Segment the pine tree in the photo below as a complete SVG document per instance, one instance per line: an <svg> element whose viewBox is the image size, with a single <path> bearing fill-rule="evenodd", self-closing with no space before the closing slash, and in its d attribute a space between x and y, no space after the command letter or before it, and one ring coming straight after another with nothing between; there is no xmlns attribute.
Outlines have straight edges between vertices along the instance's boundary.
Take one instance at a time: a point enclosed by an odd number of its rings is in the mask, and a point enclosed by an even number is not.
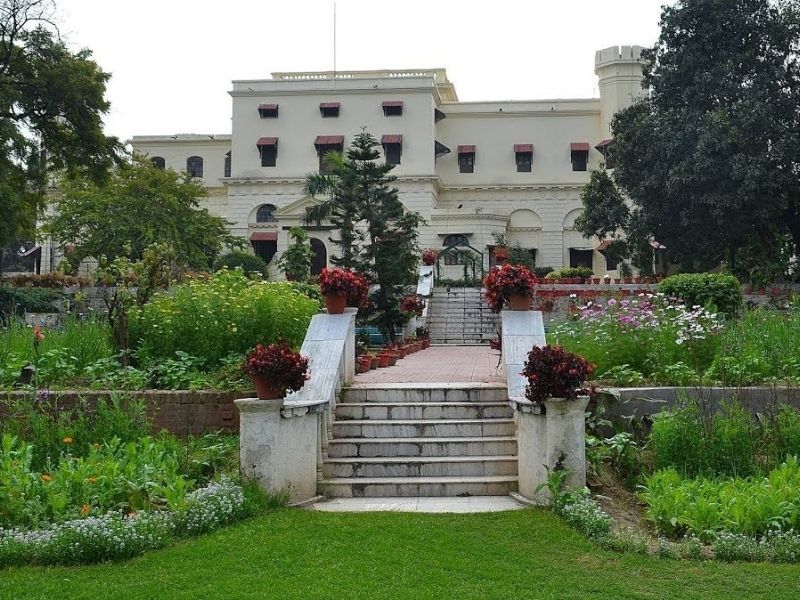
<svg viewBox="0 0 800 600"><path fill-rule="evenodd" d="M364 317L393 339L397 328L407 321L407 315L400 310L399 304L407 285L414 282L419 259L418 227L425 222L418 213L407 210L399 198L397 189L391 185L397 178L389 174L394 166L381 161L377 140L366 131L362 131L344 155L328 154L330 173L309 175L305 189L314 196L325 194L325 199L317 206L308 210L308 220L318 222L327 219L338 229L338 239L330 238L339 247L340 255L331 258L332 263L366 275L374 285L369 306L364 312Z"/></svg>

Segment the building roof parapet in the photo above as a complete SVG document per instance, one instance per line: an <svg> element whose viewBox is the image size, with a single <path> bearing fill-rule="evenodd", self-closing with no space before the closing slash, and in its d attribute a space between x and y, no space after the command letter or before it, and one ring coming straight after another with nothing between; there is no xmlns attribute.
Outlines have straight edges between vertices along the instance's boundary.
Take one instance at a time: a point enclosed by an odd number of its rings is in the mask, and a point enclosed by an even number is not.
<svg viewBox="0 0 800 600"><path fill-rule="evenodd" d="M217 143L230 142L232 138L231 134L194 134L182 133L184 134L164 135L142 135L134 136L127 142L133 144L141 144L154 143L158 144L169 143L184 143L188 142L197 143Z"/></svg>

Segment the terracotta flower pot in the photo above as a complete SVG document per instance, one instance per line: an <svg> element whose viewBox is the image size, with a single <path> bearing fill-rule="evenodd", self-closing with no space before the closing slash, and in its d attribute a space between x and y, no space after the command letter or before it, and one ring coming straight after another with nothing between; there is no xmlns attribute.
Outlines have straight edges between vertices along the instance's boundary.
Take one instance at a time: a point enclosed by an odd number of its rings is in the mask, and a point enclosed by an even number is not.
<svg viewBox="0 0 800 600"><path fill-rule="evenodd" d="M406 357L407 351L405 347L400 345L397 349L399 359L403 359Z"/></svg>
<svg viewBox="0 0 800 600"><path fill-rule="evenodd" d="M346 306L347 296L343 295L331 296L330 294L323 297L328 314L343 314Z"/></svg>
<svg viewBox="0 0 800 600"><path fill-rule="evenodd" d="M530 310L530 306L531 302L530 296L526 295L516 294L512 294L509 298L508 303L510 310L517 311L523 311Z"/></svg>
<svg viewBox="0 0 800 600"><path fill-rule="evenodd" d="M390 355L387 354L387 353L383 353L378 355L378 367L381 368L385 368L389 366Z"/></svg>
<svg viewBox="0 0 800 600"><path fill-rule="evenodd" d="M370 359L370 370L374 370L378 368L379 364L379 360L378 356L371 356Z"/></svg>
<svg viewBox="0 0 800 600"><path fill-rule="evenodd" d="M429 338L424 338L423 341L423 349L426 349L430 347L431 343Z"/></svg>
<svg viewBox="0 0 800 600"><path fill-rule="evenodd" d="M395 366L399 357L398 353L394 352L390 352L388 353L389 357L389 363L388 361L389 366Z"/></svg>
<svg viewBox="0 0 800 600"><path fill-rule="evenodd" d="M593 284L599 284L601 283L601 279L599 278L592 278L592 280L591 280Z"/></svg>
<svg viewBox="0 0 800 600"><path fill-rule="evenodd" d="M356 372L359 373L364 373L370 370L370 366L369 361L365 361L359 358L359 359L356 364Z"/></svg>
<svg viewBox="0 0 800 600"><path fill-rule="evenodd" d="M277 399L281 397L279 388L264 376L259 374L251 375L251 379L255 388L257 397L262 400Z"/></svg>

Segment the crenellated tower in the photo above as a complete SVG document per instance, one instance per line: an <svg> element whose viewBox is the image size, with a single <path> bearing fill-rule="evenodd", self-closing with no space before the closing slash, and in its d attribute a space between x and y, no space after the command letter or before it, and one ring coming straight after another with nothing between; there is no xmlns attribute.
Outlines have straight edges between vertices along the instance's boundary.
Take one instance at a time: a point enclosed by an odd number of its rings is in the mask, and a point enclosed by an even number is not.
<svg viewBox="0 0 800 600"><path fill-rule="evenodd" d="M641 53L643 49L641 46L613 46L596 52L595 63L595 72L599 79L599 88L601 103L601 111L602 131L604 136L610 137L610 124L615 113L629 106L638 97L642 96L644 92L641 86L643 77L642 70Z"/></svg>

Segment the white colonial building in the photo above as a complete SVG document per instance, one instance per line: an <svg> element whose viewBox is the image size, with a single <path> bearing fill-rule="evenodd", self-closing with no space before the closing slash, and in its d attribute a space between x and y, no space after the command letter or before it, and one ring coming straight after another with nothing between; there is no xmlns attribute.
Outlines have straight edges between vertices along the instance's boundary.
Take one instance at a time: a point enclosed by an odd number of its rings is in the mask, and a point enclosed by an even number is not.
<svg viewBox="0 0 800 600"><path fill-rule="evenodd" d="M320 168L320 155L329 150L346 148L363 126L382 142L386 159L396 164L397 186L405 206L422 214L428 223L419 234L421 247L440 247L460 240L485 253L487 264L494 233L506 233L508 242L532 250L537 266L591 266L599 276L616 265L606 263L600 240L584 238L573 226L581 210L580 191L589 179L589 171L602 166L613 115L641 93L640 46L622 46L597 51L594 68L599 80L600 98L550 100L461 102L444 69L286 73L272 73L272 79L233 81L232 133L221 135L134 136L133 149L150 157L156 164L188 172L201 180L210 194L205 204L211 212L232 221L232 231L250 241L254 252L269 260L287 248L289 227L303 224L306 208L316 201L303 194L304 177ZM321 268L334 250L326 227L308 227L317 259L315 270Z"/></svg>

